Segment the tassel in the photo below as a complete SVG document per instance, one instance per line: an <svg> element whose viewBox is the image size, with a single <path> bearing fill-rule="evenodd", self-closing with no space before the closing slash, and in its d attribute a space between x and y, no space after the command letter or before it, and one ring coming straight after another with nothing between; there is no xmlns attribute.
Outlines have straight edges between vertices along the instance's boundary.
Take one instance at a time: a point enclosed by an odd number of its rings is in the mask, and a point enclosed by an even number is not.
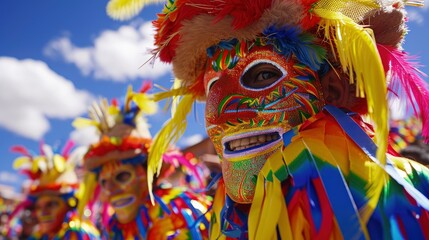
<svg viewBox="0 0 429 240"><path fill-rule="evenodd" d="M154 203L152 189L153 177L155 173L158 175L160 171L162 164L162 157L163 153L167 152L168 147L172 144L176 143L183 134L186 129L187 125L187 121L186 120L187 114L191 111L195 97L191 95L185 95L180 101L175 112L172 117L168 120L157 134L154 139L152 144L149 150L148 167L147 171L148 177L148 185L150 196L152 203Z"/></svg>

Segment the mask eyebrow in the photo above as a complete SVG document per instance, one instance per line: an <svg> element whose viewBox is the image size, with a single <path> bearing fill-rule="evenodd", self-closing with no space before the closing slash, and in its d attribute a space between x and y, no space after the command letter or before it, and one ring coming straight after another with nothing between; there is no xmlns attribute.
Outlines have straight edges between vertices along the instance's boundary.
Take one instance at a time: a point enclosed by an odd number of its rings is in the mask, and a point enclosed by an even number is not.
<svg viewBox="0 0 429 240"><path fill-rule="evenodd" d="M206 95L207 97L211 88L214 84L215 82L219 80L219 76L218 76L211 78L208 82L206 88Z"/></svg>

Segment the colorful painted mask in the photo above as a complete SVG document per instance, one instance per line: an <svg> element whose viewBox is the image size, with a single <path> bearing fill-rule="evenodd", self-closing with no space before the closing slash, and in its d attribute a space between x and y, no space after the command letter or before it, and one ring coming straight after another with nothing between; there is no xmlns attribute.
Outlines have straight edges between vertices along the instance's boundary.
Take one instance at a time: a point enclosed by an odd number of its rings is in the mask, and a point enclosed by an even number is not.
<svg viewBox="0 0 429 240"><path fill-rule="evenodd" d="M69 207L63 199L59 195L44 194L37 198L35 205L35 211L39 226L39 230L42 235L48 234L49 235L55 235L61 228L65 217L69 209Z"/></svg>
<svg viewBox="0 0 429 240"><path fill-rule="evenodd" d="M319 111L323 104L320 85L315 71L298 62L294 57L286 57L274 51L272 46L260 46L256 43L236 41L233 45L226 48L219 44L212 55L209 48L210 65L205 72L204 83L207 95L206 110L206 123L209 136L215 145L216 150L223 160L222 166L227 194L236 202L241 203L250 203L253 199L256 176L269 156L283 145L282 140L283 133L291 129Z"/></svg>
<svg viewBox="0 0 429 240"><path fill-rule="evenodd" d="M146 173L142 165L125 164L118 162L112 162L102 166L99 178L99 183L106 198L114 209L119 222L122 223L127 223L131 221L135 218L139 208L142 203L142 200L148 193L146 181Z"/></svg>

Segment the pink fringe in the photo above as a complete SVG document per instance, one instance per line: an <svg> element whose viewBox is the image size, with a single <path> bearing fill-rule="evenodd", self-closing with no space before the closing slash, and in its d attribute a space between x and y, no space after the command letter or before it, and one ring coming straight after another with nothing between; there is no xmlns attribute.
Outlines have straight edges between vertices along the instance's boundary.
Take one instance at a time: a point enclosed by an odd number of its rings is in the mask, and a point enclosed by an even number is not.
<svg viewBox="0 0 429 240"><path fill-rule="evenodd" d="M45 143L42 139L39 143L39 151L41 156L45 156L45 153L43 149L43 146Z"/></svg>
<svg viewBox="0 0 429 240"><path fill-rule="evenodd" d="M62 150L62 151L61 155L66 159L68 159L69 155L69 154L71 150L74 146L74 142L72 140L68 140L64 146Z"/></svg>
<svg viewBox="0 0 429 240"><path fill-rule="evenodd" d="M31 155L25 147L20 145L15 145L17 146L13 146L11 149L12 152L19 153L23 155L31 158L32 157Z"/></svg>
<svg viewBox="0 0 429 240"><path fill-rule="evenodd" d="M388 87L394 94L398 96L401 101L407 101L408 105L412 105L415 115L418 116L420 111L420 117L422 121L422 135L427 143L429 140L429 97L428 84L420 76L426 77L425 74L417 69L418 64L410 61L414 60L405 52L397 49L391 46L377 44L378 50L382 60L384 68L386 72L390 70L392 77Z"/></svg>

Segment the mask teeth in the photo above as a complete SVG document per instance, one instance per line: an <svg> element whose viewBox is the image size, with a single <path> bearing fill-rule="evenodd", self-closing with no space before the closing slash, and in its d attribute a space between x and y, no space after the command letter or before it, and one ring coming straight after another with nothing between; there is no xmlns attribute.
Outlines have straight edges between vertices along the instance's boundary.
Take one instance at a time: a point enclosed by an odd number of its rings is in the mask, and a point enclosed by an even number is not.
<svg viewBox="0 0 429 240"><path fill-rule="evenodd" d="M250 148L256 146L260 145L264 145L270 142L277 141L280 137L278 133L270 133L268 134L264 134L256 136L253 136L235 140L229 141L226 145L227 149L230 151L238 151Z"/></svg>

